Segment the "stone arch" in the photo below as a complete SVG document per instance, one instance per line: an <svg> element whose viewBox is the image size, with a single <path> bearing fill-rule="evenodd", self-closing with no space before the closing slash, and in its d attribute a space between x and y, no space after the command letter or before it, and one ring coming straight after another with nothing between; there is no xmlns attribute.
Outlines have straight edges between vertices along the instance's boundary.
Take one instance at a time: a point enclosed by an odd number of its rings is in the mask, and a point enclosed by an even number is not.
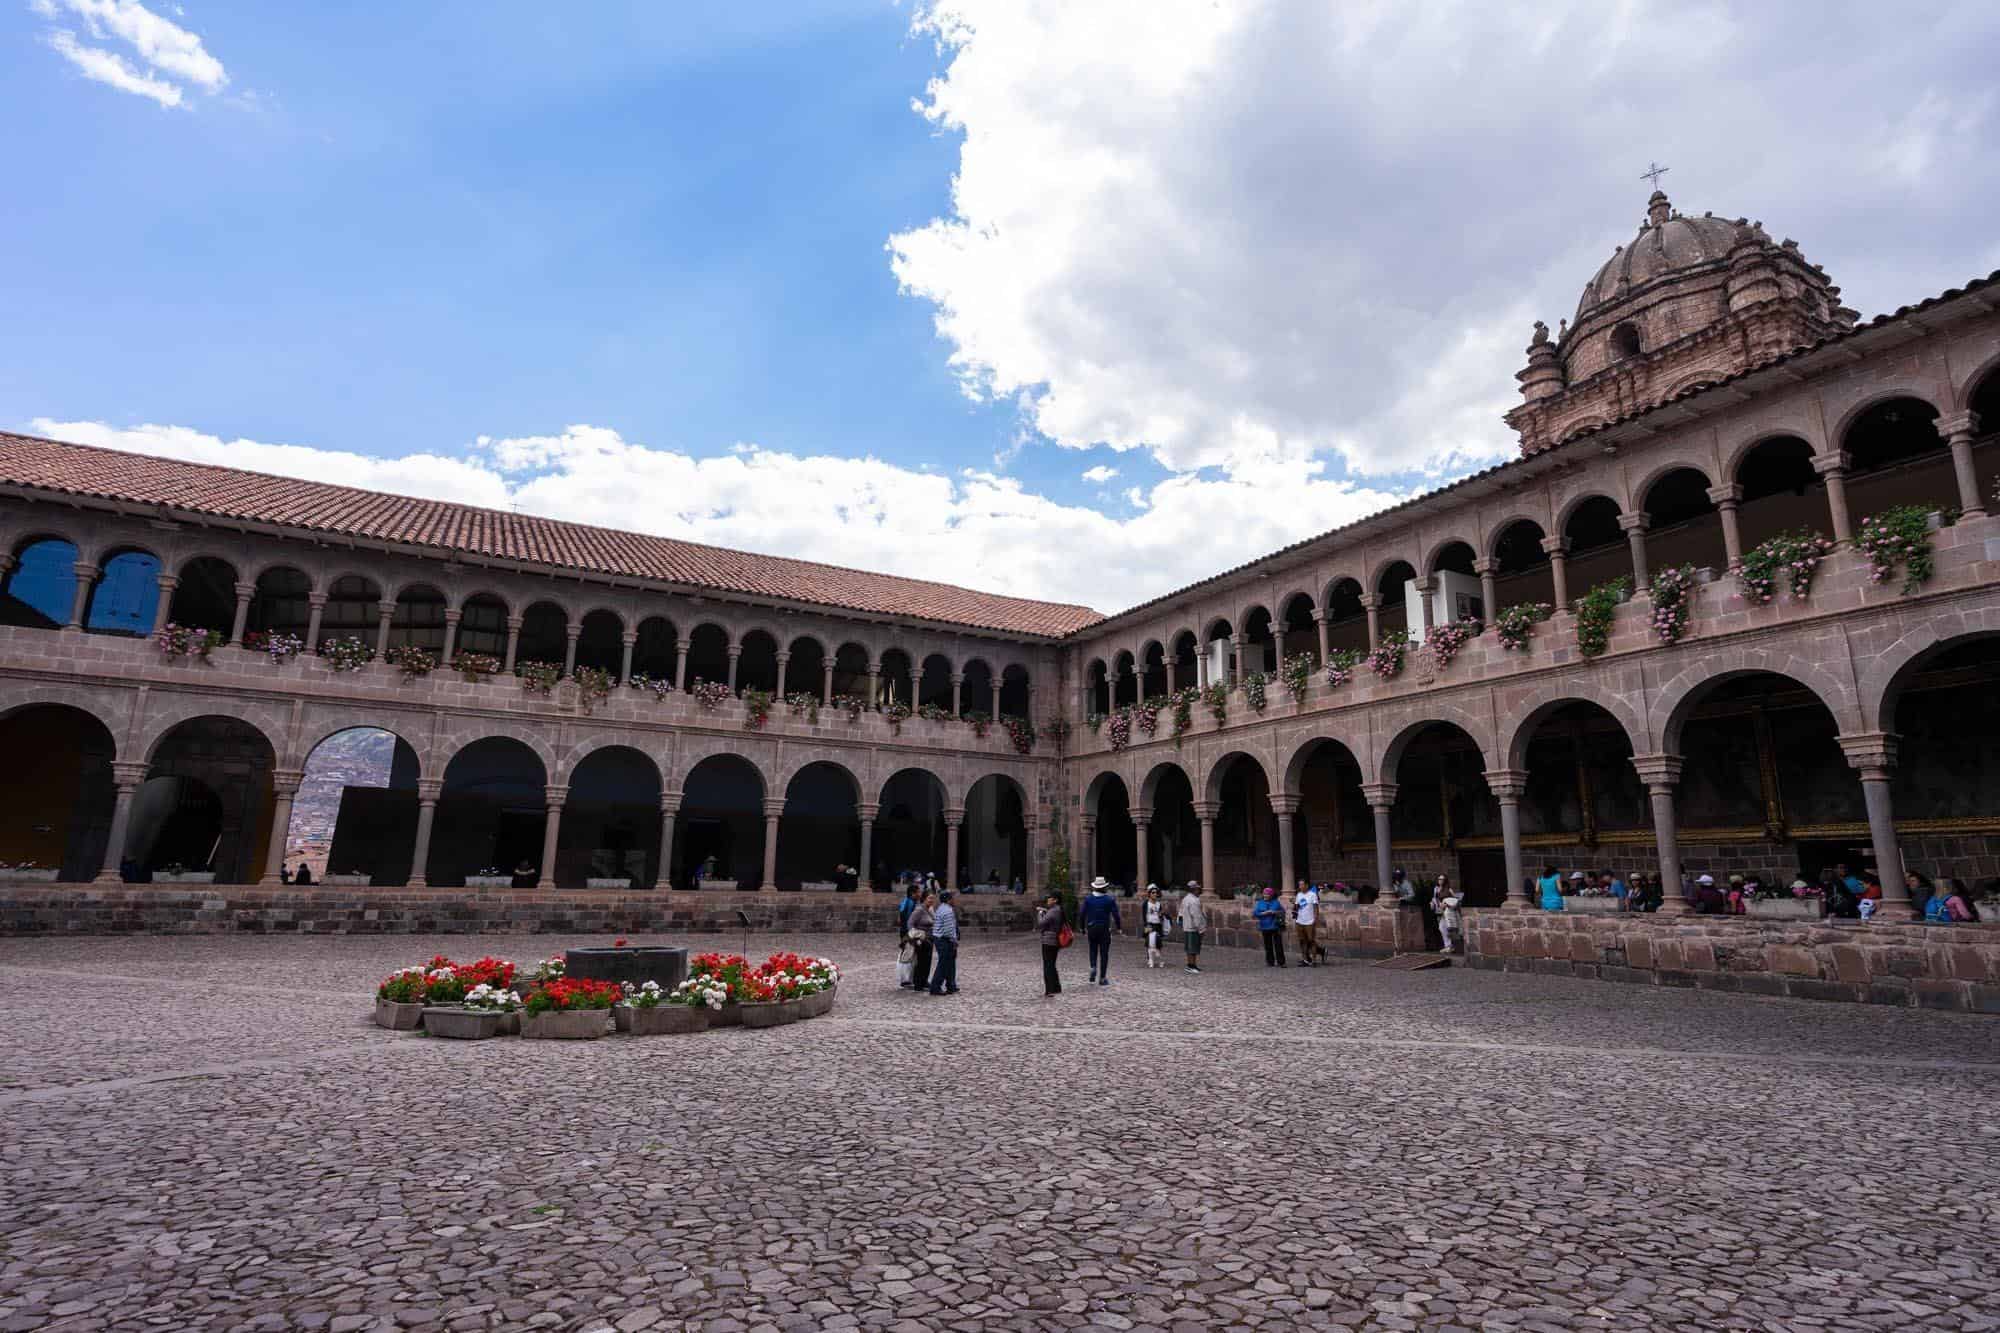
<svg viewBox="0 0 2000 1333"><path fill-rule="evenodd" d="M1461 536L1447 535L1438 539L1423 551L1421 563L1417 565L1421 576L1428 577L1438 572L1440 562L1453 547L1463 547L1476 558L1481 548L1478 541Z"/></svg>
<svg viewBox="0 0 2000 1333"><path fill-rule="evenodd" d="M1409 746L1427 727L1439 723L1450 724L1466 734L1478 750L1483 764L1490 769L1495 748L1490 728L1484 721L1457 705L1438 701L1429 701L1426 705L1426 714L1404 723L1390 735L1373 766L1374 780L1394 784L1402 755Z"/></svg>
<svg viewBox="0 0 2000 1333"><path fill-rule="evenodd" d="M130 749L131 755L151 761L162 739L178 725L202 717L220 717L243 723L259 733L270 748L274 760L289 750L285 740L288 729L287 710L280 706L226 696L183 696L147 715Z"/></svg>
<svg viewBox="0 0 2000 1333"><path fill-rule="evenodd" d="M611 732L597 732L572 743L559 753L557 765L550 769L552 785L565 785L580 765L594 753L609 748L632 750L643 756L652 767L662 789L666 790L666 772L660 756L646 742L647 738Z"/></svg>
<svg viewBox="0 0 2000 1333"><path fill-rule="evenodd" d="M1548 716L1570 702L1585 702L1601 708L1617 722L1636 754L1645 752L1649 739L1644 719L1632 709L1620 694L1580 676L1569 680L1548 683L1521 700L1509 700L1496 747L1497 754L1505 757L1505 767L1514 770L1525 770L1527 748L1537 729Z"/></svg>
<svg viewBox="0 0 2000 1333"><path fill-rule="evenodd" d="M891 770L875 787L875 798L879 804L890 784L903 773L916 773L931 778L949 802L954 796L951 786L940 773L920 762L912 763L896 763Z"/></svg>
<svg viewBox="0 0 2000 1333"><path fill-rule="evenodd" d="M1096 772L1084 785L1082 811L1086 815L1094 814L1097 803L1108 783L1113 780L1119 781L1129 792L1132 785L1126 778L1125 774L1115 767L1107 767Z"/></svg>
<svg viewBox="0 0 2000 1333"><path fill-rule="evenodd" d="M1803 420L1796 420L1783 424L1761 426L1745 434L1722 452L1722 461L1719 472L1724 484L1741 484L1740 471L1744 462L1759 446L1772 440L1790 437L1804 441L1816 452L1822 452L1826 447L1825 442L1817 438L1817 431L1813 425Z"/></svg>
<svg viewBox="0 0 2000 1333"><path fill-rule="evenodd" d="M781 766L771 789L789 795L793 782L808 768L825 767L836 771L845 777L851 786L853 796L857 805L863 801L867 786L856 772L844 759L832 757L825 752L802 754Z"/></svg>
<svg viewBox="0 0 2000 1333"><path fill-rule="evenodd" d="M1658 483L1674 473L1685 471L1691 471L1701 476L1706 486L1712 487L1717 484L1711 466L1705 462L1686 459L1668 459L1659 461L1631 487L1631 494L1635 497L1635 503L1643 509L1649 504L1652 491Z"/></svg>
<svg viewBox="0 0 2000 1333"><path fill-rule="evenodd" d="M116 698L87 687L35 681L13 681L5 702L0 705L0 720L32 707L45 706L68 707L89 716L105 728L113 743L112 759L117 760L127 747L121 742L127 730L125 720L114 716Z"/></svg>
<svg viewBox="0 0 2000 1333"><path fill-rule="evenodd" d="M171 561L162 558L162 570L178 577L183 576L191 565L202 560L214 561L228 567L235 579L241 580L243 567L241 555L224 552L220 547L204 545L183 550ZM99 544L92 558L98 553L121 546L138 546L142 544L119 539L112 539Z"/></svg>
<svg viewBox="0 0 2000 1333"><path fill-rule="evenodd" d="M1577 510L1590 501L1597 499L1609 500L1620 512L1629 512L1629 503L1618 496L1612 489L1603 487L1585 487L1565 499L1556 509L1550 531L1554 535L1565 535L1570 522Z"/></svg>
<svg viewBox="0 0 2000 1333"><path fill-rule="evenodd" d="M1210 618L1202 632L1200 642L1204 644L1212 642L1219 637L1225 639L1233 637L1236 633L1235 627L1227 617L1215 616Z"/></svg>
<svg viewBox="0 0 2000 1333"><path fill-rule="evenodd" d="M1138 802L1141 807L1152 808L1160 780L1170 772L1177 773L1187 782L1190 791L1197 790L1193 773L1177 759L1162 759L1152 766L1138 784Z"/></svg>
<svg viewBox="0 0 2000 1333"><path fill-rule="evenodd" d="M118 553L135 552L150 556L158 562L161 573L177 572L181 562L169 560L161 554L158 545L128 536L111 536L100 541L86 553L78 543L79 557L102 568L108 558ZM234 561L225 561L235 571L238 567Z"/></svg>
<svg viewBox="0 0 2000 1333"><path fill-rule="evenodd" d="M425 761L426 737L414 727L405 729L404 722L421 724L422 718L376 709L343 709L328 711L315 709L302 724L291 747L279 752L280 768L302 770L313 753L324 741L345 731L364 729L386 732L408 747L416 757L419 778L430 770Z"/></svg>
<svg viewBox="0 0 2000 1333"><path fill-rule="evenodd" d="M1232 762L1240 758L1249 760L1266 780L1267 790L1276 790L1271 786L1268 766L1262 758L1249 749L1241 748L1232 748L1214 758L1206 767L1203 779L1198 790L1202 791L1204 801L1219 802L1222 798L1221 786L1224 774Z"/></svg>
<svg viewBox="0 0 2000 1333"><path fill-rule="evenodd" d="M1278 794L1297 794L1301 789L1301 779L1307 763L1318 750L1327 745L1334 745L1345 751L1365 775L1363 759L1367 751L1366 745L1341 735L1326 733L1307 736L1294 747L1283 768L1283 785Z"/></svg>
<svg viewBox="0 0 2000 1333"><path fill-rule="evenodd" d="M800 642L809 642L819 649L822 654L830 659L835 650L829 647L830 640L822 632L814 630L801 630L791 634L788 639L782 637L778 640L786 653L793 653Z"/></svg>
<svg viewBox="0 0 2000 1333"><path fill-rule="evenodd" d="M1369 577L1364 586L1364 592L1379 593L1383 581L1396 566L1400 565L1410 569L1414 578L1420 576L1419 567L1405 554L1389 554L1380 559L1371 567Z"/></svg>
<svg viewBox="0 0 2000 1333"><path fill-rule="evenodd" d="M1252 599L1241 606L1236 613L1233 622L1237 633L1241 634L1257 612L1262 611L1271 623L1277 623L1277 610L1269 599Z"/></svg>
<svg viewBox="0 0 2000 1333"><path fill-rule="evenodd" d="M1900 379L1889 384L1877 386L1845 408L1829 430L1827 437L1834 448L1846 448L1845 442L1854 425L1871 409L1891 400L1905 398L1914 399L1928 406L1940 417L1945 414L1938 404L1933 384L1909 379Z"/></svg>
<svg viewBox="0 0 2000 1333"><path fill-rule="evenodd" d="M684 750L675 756L674 768L678 770L678 778L669 783L668 790L684 790L689 776L706 760L722 756L731 756L741 760L753 770L761 787L761 796L768 799L774 790L771 775L772 766L765 756L766 747L745 747L740 741L726 737L690 738Z"/></svg>
<svg viewBox="0 0 2000 1333"><path fill-rule="evenodd" d="M1945 617L1927 618L1908 625L1896 641L1872 658L1858 682L1859 726L1862 731L1892 731L1901 689L1912 670L1944 650L1981 639L1995 637L2000 631L1966 628L1958 615L1948 613Z"/></svg>
<svg viewBox="0 0 2000 1333"><path fill-rule="evenodd" d="M1789 678L1816 696L1832 715L1841 734L1865 731L1860 712L1846 684L1816 663L1791 652L1776 652L1742 646L1727 646L1701 654L1654 693L1652 711L1659 724L1653 734L1661 753L1678 753L1681 731L1693 706L1712 687L1734 677L1757 673L1769 673Z"/></svg>
<svg viewBox="0 0 2000 1333"><path fill-rule="evenodd" d="M1551 531L1548 508L1542 507L1538 512L1523 508L1505 511L1499 518L1487 526L1476 548L1484 558L1498 559L1500 543L1510 529L1521 523L1531 524L1546 536Z"/></svg>
<svg viewBox="0 0 2000 1333"><path fill-rule="evenodd" d="M320 591L329 580L322 579L318 570L312 561L296 558L295 554L287 553L259 560L253 565L249 580L253 583L261 583L266 575L278 572L291 571L304 576L309 591Z"/></svg>
<svg viewBox="0 0 2000 1333"><path fill-rule="evenodd" d="M541 763L546 781L553 781L546 776L555 773L559 766L559 757L545 734L535 727L518 723L483 720L470 725L467 730L454 734L440 742L434 755L425 764L425 768L442 776L459 752L475 742L491 738L504 738L518 741L534 753Z"/></svg>

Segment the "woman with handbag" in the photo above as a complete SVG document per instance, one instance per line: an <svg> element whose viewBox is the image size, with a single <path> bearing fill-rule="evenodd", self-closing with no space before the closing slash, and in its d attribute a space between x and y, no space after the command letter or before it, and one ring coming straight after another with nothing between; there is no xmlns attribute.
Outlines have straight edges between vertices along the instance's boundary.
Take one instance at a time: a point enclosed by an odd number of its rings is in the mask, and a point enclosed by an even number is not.
<svg viewBox="0 0 2000 1333"><path fill-rule="evenodd" d="M935 920L934 913L938 901L935 895L926 894L912 911L907 922L908 939L914 947L911 994L921 995L928 993L933 950L931 931Z"/></svg>
<svg viewBox="0 0 2000 1333"><path fill-rule="evenodd" d="M1059 895L1051 893L1046 899L1037 919L1041 945L1045 999L1061 993L1062 988L1056 964L1061 950L1072 942L1074 936L1065 920Z"/></svg>

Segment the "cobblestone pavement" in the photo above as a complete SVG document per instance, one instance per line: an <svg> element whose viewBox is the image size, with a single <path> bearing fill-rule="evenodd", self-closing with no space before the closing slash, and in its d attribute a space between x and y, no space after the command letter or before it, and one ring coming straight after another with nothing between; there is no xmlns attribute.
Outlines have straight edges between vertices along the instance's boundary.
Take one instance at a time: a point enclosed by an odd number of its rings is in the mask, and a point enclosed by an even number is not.
<svg viewBox="0 0 2000 1333"><path fill-rule="evenodd" d="M1068 993L1041 1000L1035 943L1019 936L968 939L957 999L899 993L883 936L755 937L833 956L848 976L831 1015L781 1029L591 1043L451 1042L376 1030L364 1018L378 976L436 951L531 958L594 937L0 939L0 1164L0 1330L141 1328L310 1330L976 1328L1686 1329L2000 1329L2000 1021L1470 971L1388 972L1353 963L1277 973L1246 952L1212 952L1204 975L1144 970L1138 945L1122 941L1110 988L1083 986L1081 948L1064 958Z"/></svg>

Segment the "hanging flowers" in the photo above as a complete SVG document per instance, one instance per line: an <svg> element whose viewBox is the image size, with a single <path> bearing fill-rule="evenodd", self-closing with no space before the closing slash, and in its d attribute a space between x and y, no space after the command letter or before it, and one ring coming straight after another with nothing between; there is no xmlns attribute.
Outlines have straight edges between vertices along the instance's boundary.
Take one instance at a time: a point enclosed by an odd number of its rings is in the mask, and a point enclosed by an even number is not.
<svg viewBox="0 0 2000 1333"><path fill-rule="evenodd" d="M1697 582L1693 565L1685 564L1657 571L1651 586L1651 598L1653 605L1653 631L1663 644L1674 644L1686 635L1690 623L1692 595Z"/></svg>
<svg viewBox="0 0 2000 1333"><path fill-rule="evenodd" d="M1108 737L1111 749L1115 751L1123 750L1129 744L1132 722L1132 709L1127 705L1116 710L1109 716Z"/></svg>
<svg viewBox="0 0 2000 1333"><path fill-rule="evenodd" d="M917 715L925 721L938 722L947 722L955 720L949 708L943 705L933 704L921 704L917 711Z"/></svg>
<svg viewBox="0 0 2000 1333"><path fill-rule="evenodd" d="M1552 605L1545 603L1519 603L1501 610L1496 617L1496 636L1503 650L1512 651L1524 651L1529 648L1534 626L1549 619L1553 613Z"/></svg>
<svg viewBox="0 0 2000 1333"><path fill-rule="evenodd" d="M836 694L833 698L833 707L837 710L845 713L850 724L857 723L860 717L867 709L867 701L863 697L851 694Z"/></svg>
<svg viewBox="0 0 2000 1333"><path fill-rule="evenodd" d="M1808 597L1817 566L1833 549L1833 542L1810 529L1778 534L1744 555L1737 571L1740 599L1753 604L1766 604L1773 600L1779 578L1785 578L1790 596L1799 601Z"/></svg>
<svg viewBox="0 0 2000 1333"><path fill-rule="evenodd" d="M725 682L713 682L697 677L689 691L699 705L706 711L715 711L731 698L729 687Z"/></svg>
<svg viewBox="0 0 2000 1333"><path fill-rule="evenodd" d="M657 701L663 701L676 690L671 678L650 676L643 673L635 673L627 682L628 687L637 690L650 692Z"/></svg>
<svg viewBox="0 0 2000 1333"><path fill-rule="evenodd" d="M784 701L792 717L806 716L810 726L817 724L820 708L820 696L807 692L794 692L785 696Z"/></svg>
<svg viewBox="0 0 2000 1333"><path fill-rule="evenodd" d="M467 682L474 683L501 672L503 664L499 657L486 654L461 652L453 659L452 666Z"/></svg>
<svg viewBox="0 0 2000 1333"><path fill-rule="evenodd" d="M1185 686L1175 691L1169 698L1173 711L1173 735L1177 748L1180 744L1181 738L1192 726L1192 707L1201 690L1194 686Z"/></svg>
<svg viewBox="0 0 2000 1333"><path fill-rule="evenodd" d="M1100 730L1105 720L1105 714L1091 712L1086 715L1085 724L1094 735Z"/></svg>
<svg viewBox="0 0 2000 1333"><path fill-rule="evenodd" d="M332 671L343 673L360 670L374 660L375 651L373 646L360 638L353 636L344 636L323 641L318 652Z"/></svg>
<svg viewBox="0 0 2000 1333"><path fill-rule="evenodd" d="M1580 654L1587 658L1601 655L1607 650L1612 621L1617 607L1629 593L1631 583L1629 577L1622 576L1591 588L1575 605L1577 643Z"/></svg>
<svg viewBox="0 0 2000 1333"><path fill-rule="evenodd" d="M1874 583L1888 582L1900 565L1906 573L1900 593L1907 595L1915 592L1934 574L1935 562L1926 508L1916 505L1902 505L1865 518L1856 544L1871 558Z"/></svg>
<svg viewBox="0 0 2000 1333"><path fill-rule="evenodd" d="M385 661L397 667L406 681L421 678L431 673L437 666L437 656L414 645L405 644L391 647L385 655Z"/></svg>
<svg viewBox="0 0 2000 1333"><path fill-rule="evenodd" d="M1201 689L1201 695L1218 726L1226 723L1228 691L1226 685L1218 681Z"/></svg>
<svg viewBox="0 0 2000 1333"><path fill-rule="evenodd" d="M1328 660L1326 670L1326 682L1329 688L1336 688L1346 684L1351 680L1353 671L1364 661L1366 655L1356 649L1341 649L1334 652Z"/></svg>
<svg viewBox="0 0 2000 1333"><path fill-rule="evenodd" d="M516 664L515 673L522 683L524 692L544 696L550 695L563 674L560 664L541 661L523 661Z"/></svg>
<svg viewBox="0 0 2000 1333"><path fill-rule="evenodd" d="M1296 705L1302 705L1306 696L1315 662L1313 653L1305 652L1283 659L1280 664L1280 673Z"/></svg>
<svg viewBox="0 0 2000 1333"><path fill-rule="evenodd" d="M1037 738L1037 729L1029 719L1010 715L1003 715L1001 721L1016 752L1025 756L1033 751Z"/></svg>
<svg viewBox="0 0 2000 1333"><path fill-rule="evenodd" d="M892 699L880 707L882 714L888 721L893 734L900 735L901 726L911 715L910 705L900 700Z"/></svg>
<svg viewBox="0 0 2000 1333"><path fill-rule="evenodd" d="M1391 679L1400 674L1404 667L1410 636L1406 630L1391 630L1382 633L1377 647L1369 656L1369 667L1380 679Z"/></svg>
<svg viewBox="0 0 2000 1333"><path fill-rule="evenodd" d="M1435 670L1444 670L1466 643L1479 634L1484 626L1477 619L1466 619L1447 625L1435 626L1428 632L1421 650L1429 657Z"/></svg>
<svg viewBox="0 0 2000 1333"><path fill-rule="evenodd" d="M1133 717L1140 731L1149 738L1156 735L1158 726L1158 715L1163 701L1157 696L1142 701L1133 707Z"/></svg>
<svg viewBox="0 0 2000 1333"><path fill-rule="evenodd" d="M759 689L747 689L741 694L745 710L744 729L752 731L762 730L769 720L773 699L772 693Z"/></svg>
<svg viewBox="0 0 2000 1333"><path fill-rule="evenodd" d="M154 641L164 657L171 659L193 657L207 658L211 650L222 645L225 637L221 632L195 627L187 627L170 622L154 635Z"/></svg>
<svg viewBox="0 0 2000 1333"><path fill-rule="evenodd" d="M593 712L596 705L608 699L615 683L612 673L606 669L591 667L577 667L572 678L579 688L580 706L586 714Z"/></svg>
<svg viewBox="0 0 2000 1333"><path fill-rule="evenodd" d="M268 655L273 665L278 665L290 660L303 651L305 644L303 637L290 633L252 631L244 635L243 646L253 652L261 652Z"/></svg>
<svg viewBox="0 0 2000 1333"><path fill-rule="evenodd" d="M1242 681L1247 703L1254 713L1261 714L1265 711L1268 702L1266 692L1266 676L1262 671L1250 672Z"/></svg>
<svg viewBox="0 0 2000 1333"><path fill-rule="evenodd" d="M988 734L992 720L990 714L980 710L969 710L961 715L961 721L970 726L976 739L984 739Z"/></svg>

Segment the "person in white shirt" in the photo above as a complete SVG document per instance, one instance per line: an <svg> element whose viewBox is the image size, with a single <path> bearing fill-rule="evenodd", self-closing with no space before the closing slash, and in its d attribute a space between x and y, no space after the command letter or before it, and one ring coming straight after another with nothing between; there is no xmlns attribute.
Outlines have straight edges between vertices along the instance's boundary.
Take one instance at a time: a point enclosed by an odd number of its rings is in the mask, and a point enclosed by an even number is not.
<svg viewBox="0 0 2000 1333"><path fill-rule="evenodd" d="M1434 887L1433 900L1442 941L1441 953L1450 954L1455 952L1454 937L1461 934L1461 917L1462 895L1451 889L1447 875L1439 874Z"/></svg>
<svg viewBox="0 0 2000 1333"><path fill-rule="evenodd" d="M1163 966L1161 954L1168 927L1168 917L1157 884L1148 884L1145 891L1143 928L1145 935L1147 951L1147 965L1149 969Z"/></svg>
<svg viewBox="0 0 2000 1333"><path fill-rule="evenodd" d="M1299 880L1295 889L1293 907L1302 966L1314 966L1325 958L1325 951L1317 942L1317 909L1319 902L1319 890L1304 880Z"/></svg>
<svg viewBox="0 0 2000 1333"><path fill-rule="evenodd" d="M1208 923L1201 902L1201 887L1198 881L1191 880L1179 905L1179 920L1183 935L1186 958L1186 972L1200 973L1199 960L1203 936Z"/></svg>

